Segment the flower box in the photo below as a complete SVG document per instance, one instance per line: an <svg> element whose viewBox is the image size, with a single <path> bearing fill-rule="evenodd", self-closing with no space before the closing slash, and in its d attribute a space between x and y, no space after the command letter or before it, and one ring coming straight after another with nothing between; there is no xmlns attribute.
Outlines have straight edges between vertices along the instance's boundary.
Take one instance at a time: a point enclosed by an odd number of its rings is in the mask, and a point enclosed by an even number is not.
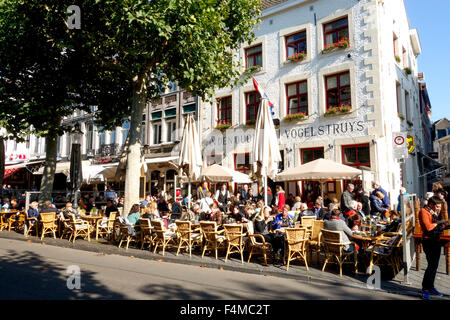
<svg viewBox="0 0 450 320"><path fill-rule="evenodd" d="M228 122L222 122L224 123L220 123L214 128L217 130L224 131L232 126L232 124Z"/></svg>
<svg viewBox="0 0 450 320"><path fill-rule="evenodd" d="M398 112L398 117L402 120L406 119L405 118L403 114L399 113Z"/></svg>
<svg viewBox="0 0 450 320"><path fill-rule="evenodd" d="M407 124L411 127L413 126L413 122L412 122L409 120L407 120Z"/></svg>
<svg viewBox="0 0 450 320"><path fill-rule="evenodd" d="M407 75L410 75L412 72L410 68L406 67L405 66L404 70Z"/></svg>
<svg viewBox="0 0 450 320"><path fill-rule="evenodd" d="M256 120L247 120L245 124L247 126L255 126L256 122Z"/></svg>
<svg viewBox="0 0 450 320"><path fill-rule="evenodd" d="M401 62L401 58L397 55L395 57L396 62L400 63Z"/></svg>
<svg viewBox="0 0 450 320"><path fill-rule="evenodd" d="M304 112L301 112L293 114L289 114L283 119L288 121L297 120L302 120L306 118L306 113Z"/></svg>
<svg viewBox="0 0 450 320"><path fill-rule="evenodd" d="M287 60L295 62L302 61L306 58L307 54L303 52L299 52L301 53L295 53L289 57L288 56Z"/></svg>
<svg viewBox="0 0 450 320"><path fill-rule="evenodd" d="M346 38L344 38L337 42L327 46L322 50L322 53L326 53L332 51L336 49L344 49L349 47L350 46L349 41L349 39L345 37Z"/></svg>
<svg viewBox="0 0 450 320"><path fill-rule="evenodd" d="M333 107L331 107L326 110L325 115L329 115L342 114L350 113L351 111L352 110L350 105L348 105L342 104L344 105Z"/></svg>

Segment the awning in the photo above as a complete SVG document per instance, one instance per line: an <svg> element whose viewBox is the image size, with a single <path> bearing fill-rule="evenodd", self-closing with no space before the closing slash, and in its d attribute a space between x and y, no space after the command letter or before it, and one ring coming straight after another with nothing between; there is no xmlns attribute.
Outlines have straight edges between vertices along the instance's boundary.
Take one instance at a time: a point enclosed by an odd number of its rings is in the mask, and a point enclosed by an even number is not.
<svg viewBox="0 0 450 320"><path fill-rule="evenodd" d="M58 162L56 165L55 175L61 173L67 176L70 172L70 161L67 161L63 162ZM35 172L32 174L38 175L42 175L44 171L45 165ZM83 170L86 166L88 166L90 165L90 163L87 159L86 161L82 161Z"/></svg>
<svg viewBox="0 0 450 320"><path fill-rule="evenodd" d="M176 156L171 156L167 157L163 157L153 158L149 158L145 159L145 163L149 164L152 163L162 163L176 160L180 157Z"/></svg>
<svg viewBox="0 0 450 320"><path fill-rule="evenodd" d="M90 165L83 167L83 182L89 184L97 182L103 182L107 180L114 180L116 171L117 170L118 162L117 163L97 165Z"/></svg>
<svg viewBox="0 0 450 320"><path fill-rule="evenodd" d="M4 172L4 176L3 179L5 180L7 179L14 174L14 173L19 171L23 169L23 167L19 168L13 168L9 169L5 168Z"/></svg>

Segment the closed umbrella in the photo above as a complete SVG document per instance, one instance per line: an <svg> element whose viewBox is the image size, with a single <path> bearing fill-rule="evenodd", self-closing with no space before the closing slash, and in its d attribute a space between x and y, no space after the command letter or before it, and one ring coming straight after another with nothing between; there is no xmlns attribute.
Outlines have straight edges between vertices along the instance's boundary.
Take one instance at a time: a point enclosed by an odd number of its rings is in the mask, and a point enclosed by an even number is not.
<svg viewBox="0 0 450 320"><path fill-rule="evenodd" d="M253 143L253 171L263 176L264 180L265 191L264 200L267 206L267 177L274 178L278 170L278 164L281 160L281 158L276 131L273 122L267 99L263 99L259 108L256 121L255 136Z"/></svg>
<svg viewBox="0 0 450 320"><path fill-rule="evenodd" d="M202 159L201 152L200 141L195 122L192 114L189 114L185 125L182 139L180 145L181 145L180 149L178 165L184 172L188 177L189 181L188 192L189 196L191 193L191 179L196 179L200 177L202 165ZM191 203L190 196L189 198L189 208Z"/></svg>

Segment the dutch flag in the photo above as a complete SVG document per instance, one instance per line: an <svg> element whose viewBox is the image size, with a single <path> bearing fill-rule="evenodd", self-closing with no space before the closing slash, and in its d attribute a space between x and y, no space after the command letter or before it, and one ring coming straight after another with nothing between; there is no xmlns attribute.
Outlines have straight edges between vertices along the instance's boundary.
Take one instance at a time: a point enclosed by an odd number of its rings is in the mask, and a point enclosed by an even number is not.
<svg viewBox="0 0 450 320"><path fill-rule="evenodd" d="M273 104L270 100L268 96L263 89L259 84L256 79L252 76L253 83L255 88L260 94L263 99L267 99L268 101L269 107L270 105L270 110L272 118L273 120L274 114L273 109L274 105Z"/></svg>

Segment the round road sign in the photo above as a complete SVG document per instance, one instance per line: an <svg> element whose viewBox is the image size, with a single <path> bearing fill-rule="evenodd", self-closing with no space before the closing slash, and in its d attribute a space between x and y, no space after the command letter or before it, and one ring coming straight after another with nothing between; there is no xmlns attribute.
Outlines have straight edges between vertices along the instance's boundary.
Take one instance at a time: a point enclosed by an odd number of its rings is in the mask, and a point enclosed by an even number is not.
<svg viewBox="0 0 450 320"><path fill-rule="evenodd" d="M405 143L405 140L403 136L397 136L394 138L394 142L398 145L401 145Z"/></svg>

